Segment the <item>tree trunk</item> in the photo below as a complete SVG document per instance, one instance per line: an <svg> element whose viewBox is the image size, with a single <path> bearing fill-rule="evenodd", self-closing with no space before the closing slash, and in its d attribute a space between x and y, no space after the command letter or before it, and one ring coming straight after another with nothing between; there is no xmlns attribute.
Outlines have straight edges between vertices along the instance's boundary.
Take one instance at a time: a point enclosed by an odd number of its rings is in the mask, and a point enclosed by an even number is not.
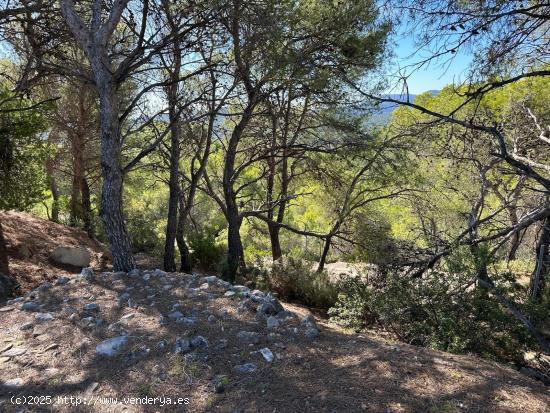
<svg viewBox="0 0 550 413"><path fill-rule="evenodd" d="M6 242L3 233L2 223L0 219L0 299L11 296L16 285L15 281L10 277L9 270L9 266L7 250Z"/></svg>
<svg viewBox="0 0 550 413"><path fill-rule="evenodd" d="M170 167L169 186L169 192L168 209L164 255L164 267L165 271L176 272L175 253L175 247L176 235L178 228L178 200L180 196L179 185L179 181L180 135L180 126L175 117L175 107L170 107L171 137Z"/></svg>
<svg viewBox="0 0 550 413"><path fill-rule="evenodd" d="M187 217L187 210L185 207L184 198L183 192L180 191L178 196L179 200L179 211L177 227L176 236L176 240L179 250L181 263L180 268L180 272L191 273L192 271L192 266L190 254L189 249L186 243L185 238L185 228Z"/></svg>
<svg viewBox="0 0 550 413"><path fill-rule="evenodd" d="M546 217L542 222L542 226L535 250L536 258L536 266L531 276L529 288L529 298L536 302L540 301L546 284L546 279L550 270L550 258L549 254L550 236L550 217Z"/></svg>
<svg viewBox="0 0 550 413"><path fill-rule="evenodd" d="M223 186L224 198L226 205L226 218L228 222L228 250L226 264L221 276L227 281L234 282L240 264L244 266L243 250L240 235L240 231L241 219L237 203L236 194L233 187L235 178L235 164L237 151L240 139L246 126L250 120L253 112L254 104L250 102L243 112L241 120L234 128L230 139L228 143L226 152L223 175Z"/></svg>
<svg viewBox="0 0 550 413"><path fill-rule="evenodd" d="M521 241L521 230L513 234L510 240L509 245L509 250L507 260L508 262L516 259L517 251L519 248ZM518 224L517 208L515 205L508 208L508 212L511 226L514 226Z"/></svg>
<svg viewBox="0 0 550 413"><path fill-rule="evenodd" d="M3 234L2 222L0 220L0 272L6 275L9 275L9 266L7 248L6 241Z"/></svg>
<svg viewBox="0 0 550 413"><path fill-rule="evenodd" d="M332 236L328 236L325 240L325 242L322 253L321 254L316 272L319 273L323 272L326 262L327 257L330 249Z"/></svg>
<svg viewBox="0 0 550 413"><path fill-rule="evenodd" d="M241 243L239 229L239 224L238 211L235 211L232 207L231 211L228 207L228 248L226 264L224 269L222 275L225 280L234 283L240 262L241 248Z"/></svg>
<svg viewBox="0 0 550 413"><path fill-rule="evenodd" d="M81 191L82 209L82 217L84 225L84 229L87 233L90 238L95 239L95 231L91 206L91 202L90 191L87 179L84 176L81 181L81 185L80 187Z"/></svg>
<svg viewBox="0 0 550 413"><path fill-rule="evenodd" d="M164 261L164 271L176 272L175 253L175 245L178 220L178 199L180 195L179 184L180 137L180 131L179 115L177 110L178 94L178 79L180 75L181 63L181 52L179 42L175 41L173 51L174 65L170 72L170 84L166 89L168 98L171 141L169 167L169 193L167 222L165 238Z"/></svg>
<svg viewBox="0 0 550 413"><path fill-rule="evenodd" d="M100 102L101 148L101 159L103 179L100 214L103 221L113 261L114 270L127 272L135 268L135 263L132 253L131 242L125 224L123 210L123 173L120 161L121 149L119 131L119 113L118 100L112 80L105 79L105 75L97 75L101 78L96 81Z"/></svg>
<svg viewBox="0 0 550 413"><path fill-rule="evenodd" d="M59 204L60 193L54 175L54 164L57 160L55 157L47 160L45 164L45 168L52 197L52 210L50 220L54 222L59 223L59 213L60 209Z"/></svg>
<svg viewBox="0 0 550 413"><path fill-rule="evenodd" d="M75 228L78 224L78 221L81 215L80 210L81 201L80 198L81 191L80 190L80 180L75 172L73 176L71 190L70 213L69 225Z"/></svg>
<svg viewBox="0 0 550 413"><path fill-rule="evenodd" d="M268 224L268 227L270 239L272 254L273 262L281 258L282 254L280 243L279 235L280 231L280 227L272 224Z"/></svg>

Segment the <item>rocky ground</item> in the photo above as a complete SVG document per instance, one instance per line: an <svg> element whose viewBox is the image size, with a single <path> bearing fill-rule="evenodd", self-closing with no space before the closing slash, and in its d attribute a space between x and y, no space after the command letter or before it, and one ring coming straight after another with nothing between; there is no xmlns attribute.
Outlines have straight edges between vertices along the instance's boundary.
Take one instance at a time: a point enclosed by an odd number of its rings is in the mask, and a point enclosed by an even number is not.
<svg viewBox="0 0 550 413"><path fill-rule="evenodd" d="M303 308L281 303L272 296L240 286L233 286L217 278L149 270L126 273L95 273L85 268L80 275L60 278L52 284L44 283L24 296L0 306L0 412L366 412L549 412L550 396L547 387L511 369L472 357L452 355L387 341L375 336L351 334L317 320Z"/></svg>

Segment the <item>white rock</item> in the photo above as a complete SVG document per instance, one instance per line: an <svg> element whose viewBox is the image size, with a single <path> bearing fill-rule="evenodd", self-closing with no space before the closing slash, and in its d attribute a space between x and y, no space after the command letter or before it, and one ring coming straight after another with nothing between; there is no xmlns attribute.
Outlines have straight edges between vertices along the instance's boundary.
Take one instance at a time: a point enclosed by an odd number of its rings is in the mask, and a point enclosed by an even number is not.
<svg viewBox="0 0 550 413"><path fill-rule="evenodd" d="M118 336L105 340L96 346L96 353L103 356L108 357L112 357L118 355L122 350L126 344L128 340L128 336Z"/></svg>
<svg viewBox="0 0 550 413"><path fill-rule="evenodd" d="M38 313L35 315L35 319L38 321L47 322L45 321L50 321L54 319L53 315L50 313Z"/></svg>
<svg viewBox="0 0 550 413"><path fill-rule="evenodd" d="M269 348L264 348L260 349L260 352L264 358L268 363L272 363L274 359L274 355L273 354Z"/></svg>
<svg viewBox="0 0 550 413"><path fill-rule="evenodd" d="M56 248L52 251L51 256L52 260L58 263L71 265L77 267L88 267L90 263L91 259L90 252L86 248L80 247L71 247L61 246Z"/></svg>

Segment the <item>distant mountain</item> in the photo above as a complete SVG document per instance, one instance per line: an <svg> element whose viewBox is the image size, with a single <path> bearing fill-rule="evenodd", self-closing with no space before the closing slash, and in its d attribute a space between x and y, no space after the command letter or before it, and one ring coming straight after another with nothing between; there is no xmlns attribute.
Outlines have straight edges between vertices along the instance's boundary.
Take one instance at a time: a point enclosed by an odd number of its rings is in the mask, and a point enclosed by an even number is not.
<svg viewBox="0 0 550 413"><path fill-rule="evenodd" d="M388 122L393 112L399 105L399 104L387 102L382 102L376 108L371 108L372 114L369 120L370 124L378 125L382 125ZM381 97L402 101L407 101L407 95L403 94L386 94ZM408 102L414 102L418 94L408 94ZM426 92L428 92L435 96L441 91L437 90L430 90Z"/></svg>

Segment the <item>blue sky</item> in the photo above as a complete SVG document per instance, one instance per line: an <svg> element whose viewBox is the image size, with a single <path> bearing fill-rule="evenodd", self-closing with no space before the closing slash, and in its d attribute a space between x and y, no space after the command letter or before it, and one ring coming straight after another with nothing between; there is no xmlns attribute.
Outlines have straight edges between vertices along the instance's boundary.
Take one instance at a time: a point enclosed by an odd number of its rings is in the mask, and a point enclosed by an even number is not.
<svg viewBox="0 0 550 413"><path fill-rule="evenodd" d="M427 50L422 50L418 51L411 36L401 36L396 40L397 46L395 53L395 61L390 71L393 73L398 73L400 68L410 75L407 82L410 94L418 94L430 90L438 90L451 83L457 83L464 79L470 62L472 57L462 52L457 53L452 59L452 61L447 61L448 58L436 62L415 71L411 75L412 68L405 68L411 64L419 62L426 58L429 54ZM392 90L392 93L400 93L402 90Z"/></svg>

